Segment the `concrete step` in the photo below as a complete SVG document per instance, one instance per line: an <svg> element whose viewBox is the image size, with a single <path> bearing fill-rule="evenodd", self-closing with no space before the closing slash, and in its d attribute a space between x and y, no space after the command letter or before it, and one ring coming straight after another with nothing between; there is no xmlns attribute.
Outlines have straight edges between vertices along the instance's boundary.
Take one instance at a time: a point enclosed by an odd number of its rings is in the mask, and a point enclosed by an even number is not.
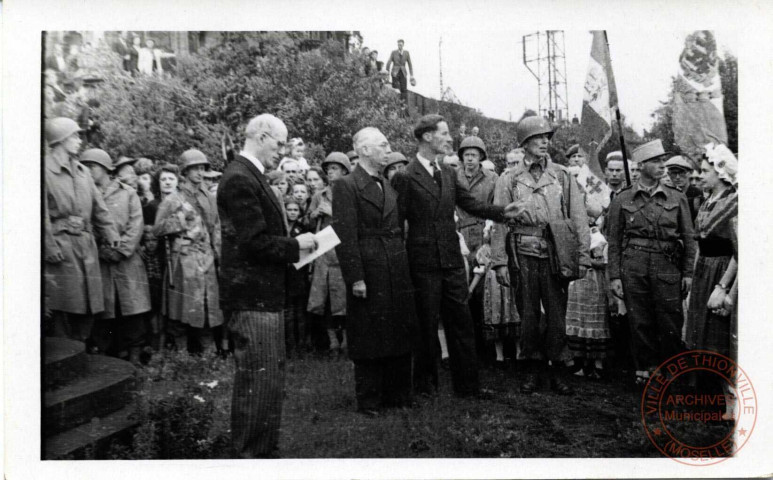
<svg viewBox="0 0 773 480"><path fill-rule="evenodd" d="M45 407L43 417L44 433L46 437L65 431L89 422L95 418L102 417L122 408L132 401L132 394L135 388L135 367L130 363L116 358L99 355L88 355L85 375L70 383L57 389L45 393Z"/></svg>
<svg viewBox="0 0 773 480"><path fill-rule="evenodd" d="M108 448L113 441L129 441L137 423L134 417L135 409L133 404L104 417L55 435L44 440L43 451L43 458L47 460L76 459L96 459L103 458Z"/></svg>
<svg viewBox="0 0 773 480"><path fill-rule="evenodd" d="M45 337L44 342L44 358L43 383L45 390L50 390L65 385L82 376L86 373L87 365L87 355L85 352L85 347L84 343L62 338Z"/></svg>

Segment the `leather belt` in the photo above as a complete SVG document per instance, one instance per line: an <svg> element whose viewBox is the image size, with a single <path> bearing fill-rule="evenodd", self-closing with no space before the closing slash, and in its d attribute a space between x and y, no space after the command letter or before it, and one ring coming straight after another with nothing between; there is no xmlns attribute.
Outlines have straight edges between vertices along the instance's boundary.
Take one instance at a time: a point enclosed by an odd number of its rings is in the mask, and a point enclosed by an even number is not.
<svg viewBox="0 0 773 480"><path fill-rule="evenodd" d="M513 234L537 237L545 237L545 227L516 225L509 228L509 232Z"/></svg>
<svg viewBox="0 0 773 480"><path fill-rule="evenodd" d="M660 253L669 250L672 252L676 249L677 242L673 240L669 240L661 241L656 239L639 237L627 237L624 249L625 248L631 248L635 250Z"/></svg>
<svg viewBox="0 0 773 480"><path fill-rule="evenodd" d="M72 235L79 236L84 232L91 233L92 231L91 224L82 217L73 215L66 217L57 219L52 221L51 224L54 234L62 233L63 232Z"/></svg>

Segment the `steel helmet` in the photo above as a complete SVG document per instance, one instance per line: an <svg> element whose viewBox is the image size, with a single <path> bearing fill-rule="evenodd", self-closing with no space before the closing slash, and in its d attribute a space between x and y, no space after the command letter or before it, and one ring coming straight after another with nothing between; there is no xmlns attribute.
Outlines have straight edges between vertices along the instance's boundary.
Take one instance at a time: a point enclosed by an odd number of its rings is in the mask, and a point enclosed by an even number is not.
<svg viewBox="0 0 773 480"><path fill-rule="evenodd" d="M100 165L110 172L113 172L114 170L113 162L108 153L101 149L93 148L85 151L81 154L80 159L80 163L95 163Z"/></svg>
<svg viewBox="0 0 773 480"><path fill-rule="evenodd" d="M210 164L205 155L200 151L196 149L189 149L181 154L179 160L180 170L183 174L187 168L198 165L204 165L209 166Z"/></svg>
<svg viewBox="0 0 773 480"><path fill-rule="evenodd" d="M400 152L392 152L387 155L387 161L383 168L384 172L391 166L397 164L402 163L407 165L409 163L405 156Z"/></svg>
<svg viewBox="0 0 773 480"><path fill-rule="evenodd" d="M45 121L45 137L49 146L52 146L63 141L74 134L81 131L79 125L72 119L65 117L59 117Z"/></svg>
<svg viewBox="0 0 773 480"><path fill-rule="evenodd" d="M478 148L481 153L480 161L486 160L487 154L483 140L476 136L469 136L463 139L457 152L457 154L460 158L463 158L463 151L468 148Z"/></svg>
<svg viewBox="0 0 773 480"><path fill-rule="evenodd" d="M321 165L324 171L326 165L335 163L341 165L345 169L347 173L350 173L352 168L351 163L347 155L341 152L331 152L324 160Z"/></svg>
<svg viewBox="0 0 773 480"><path fill-rule="evenodd" d="M531 116L523 119L519 122L516 128L518 144L522 146L532 136L548 133L550 139L554 132L552 127L549 121L543 117L537 116Z"/></svg>

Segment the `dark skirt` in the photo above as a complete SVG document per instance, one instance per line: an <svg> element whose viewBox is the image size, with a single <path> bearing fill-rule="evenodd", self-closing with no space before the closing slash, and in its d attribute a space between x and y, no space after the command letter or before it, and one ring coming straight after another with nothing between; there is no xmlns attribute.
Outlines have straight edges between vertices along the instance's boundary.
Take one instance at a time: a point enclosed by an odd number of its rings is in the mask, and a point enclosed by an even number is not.
<svg viewBox="0 0 773 480"><path fill-rule="evenodd" d="M707 307L708 300L715 287L721 280L729 264L732 257L728 256L709 257L699 256L695 268L690 296L686 326L685 342L688 348L708 350L728 356L730 352L731 322L731 316L722 317L714 314Z"/></svg>

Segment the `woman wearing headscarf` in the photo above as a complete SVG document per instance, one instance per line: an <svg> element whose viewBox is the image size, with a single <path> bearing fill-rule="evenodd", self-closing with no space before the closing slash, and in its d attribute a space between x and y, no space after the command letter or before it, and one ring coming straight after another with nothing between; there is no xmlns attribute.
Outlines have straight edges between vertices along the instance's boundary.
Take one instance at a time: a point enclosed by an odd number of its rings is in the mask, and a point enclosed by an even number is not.
<svg viewBox="0 0 773 480"><path fill-rule="evenodd" d="M737 328L733 308L725 308L725 299L730 291L737 288L732 285L737 268L736 226L738 205L737 182L738 161L726 146L709 144L706 148L704 159L701 164L701 187L710 194L699 209L695 222L699 252L695 267L686 324L685 342L690 349L709 350L727 356L733 355ZM722 387L728 395L733 396L732 386L722 381ZM727 415L731 415L733 402L729 402Z"/></svg>

